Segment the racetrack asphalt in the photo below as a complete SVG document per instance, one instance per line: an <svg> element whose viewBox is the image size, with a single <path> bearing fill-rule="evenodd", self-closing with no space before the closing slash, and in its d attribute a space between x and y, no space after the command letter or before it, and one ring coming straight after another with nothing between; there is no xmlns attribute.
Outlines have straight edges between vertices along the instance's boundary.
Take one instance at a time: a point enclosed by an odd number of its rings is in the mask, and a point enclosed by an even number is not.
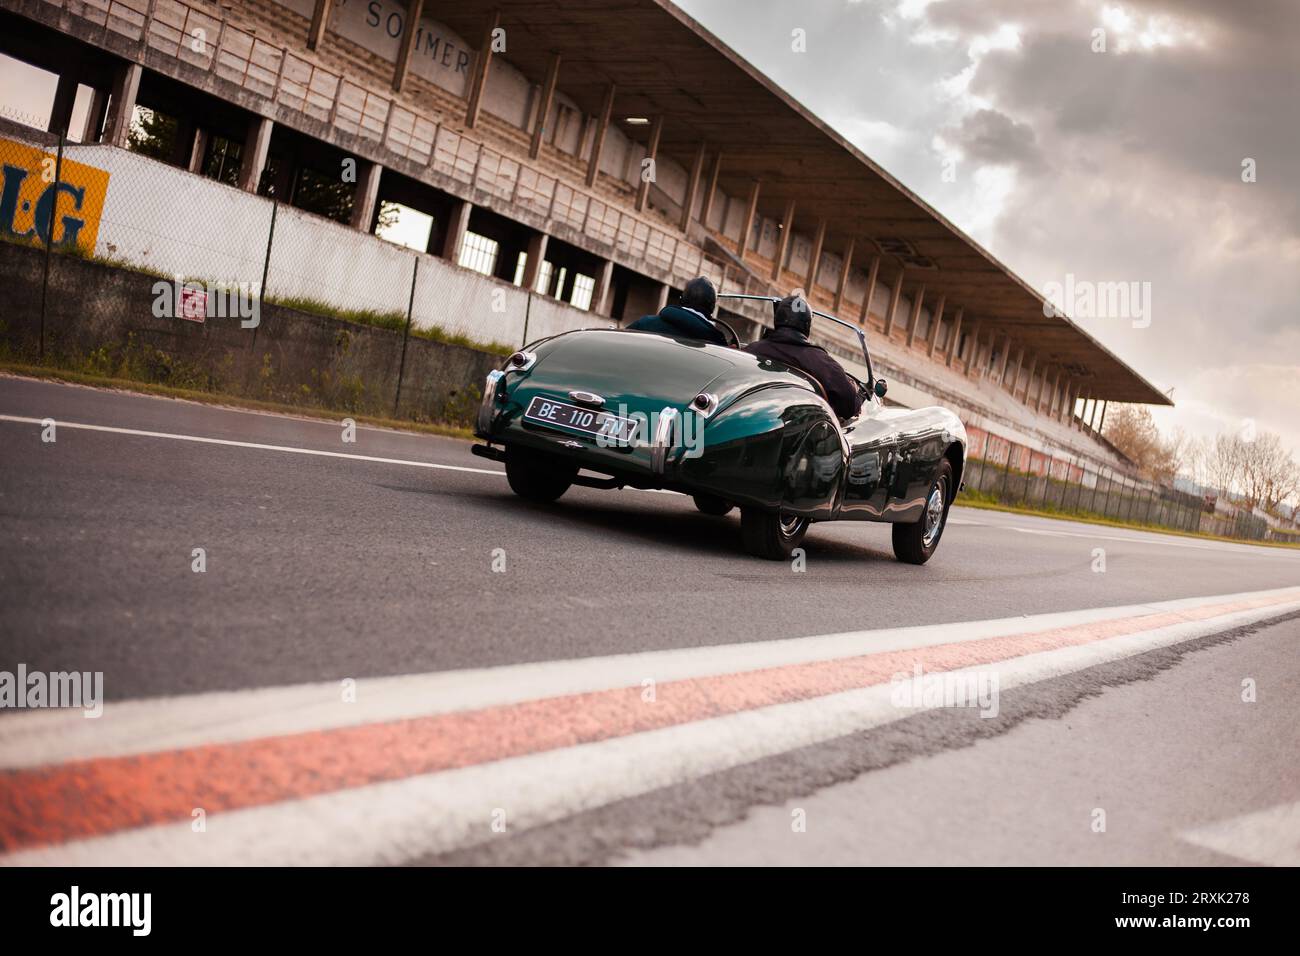
<svg viewBox="0 0 1300 956"><path fill-rule="evenodd" d="M1300 585L1300 553L955 507L936 558L921 569L896 562L883 524L816 524L805 541L806 571L744 555L736 516L703 517L679 494L573 489L553 506L534 506L512 496L497 464L471 456L467 442L361 426L348 443L340 420L313 420L7 377L0 379L0 669L103 671L106 699L124 701L722 646L742 664L746 646L814 635L1002 619L1264 591ZM1285 618L1074 670L1004 692L1003 717L977 726L943 709L597 805L505 838L431 847L411 857L422 862L609 862L750 862L1274 862L1245 847L1265 832L1300 833L1295 748L1300 719L1299 623ZM1092 841L1061 832L1060 797L1084 779L1111 781L1112 819L1140 818L1136 838ZM1185 833L1261 812L1249 835L1196 842ZM803 840L765 838L790 829L791 800L812 801ZM1258 704L1242 707L1238 686L1244 675L1268 682ZM1223 782L1247 771L1257 783L1244 796ZM55 420L57 441L42 442L43 419ZM195 548L205 551L206 572L192 571ZM1073 713L1082 731L1062 739Z"/></svg>

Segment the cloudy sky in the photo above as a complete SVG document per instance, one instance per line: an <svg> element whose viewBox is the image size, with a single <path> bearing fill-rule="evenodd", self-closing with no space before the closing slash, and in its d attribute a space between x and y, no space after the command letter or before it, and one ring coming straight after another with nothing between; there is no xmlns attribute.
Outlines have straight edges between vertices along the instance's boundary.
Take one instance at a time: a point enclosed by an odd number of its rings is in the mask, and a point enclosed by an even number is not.
<svg viewBox="0 0 1300 956"><path fill-rule="evenodd" d="M1079 319L1081 324L1165 391L1173 387L1178 408L1157 414L1161 426L1202 434L1239 429L1250 418L1300 452L1300 2L1293 0L859 0L678 0L680 5L1040 290L1072 273L1077 280L1150 282L1151 324L1142 330L1126 319ZM794 29L806 31L807 53L791 51ZM1243 160L1254 160L1256 182L1243 183ZM955 159L956 181L943 181L944 164Z"/></svg>

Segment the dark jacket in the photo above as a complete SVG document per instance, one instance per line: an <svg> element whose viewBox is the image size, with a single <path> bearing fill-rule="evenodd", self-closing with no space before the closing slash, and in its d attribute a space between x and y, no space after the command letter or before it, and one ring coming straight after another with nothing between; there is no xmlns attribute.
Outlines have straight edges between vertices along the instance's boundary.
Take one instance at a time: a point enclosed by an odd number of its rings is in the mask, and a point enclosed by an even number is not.
<svg viewBox="0 0 1300 956"><path fill-rule="evenodd" d="M767 331L761 339L745 347L746 352L802 370L820 382L825 390L831 407L840 419L852 418L860 409L863 399L856 384L824 349L810 342L802 333L790 328L779 328Z"/></svg>
<svg viewBox="0 0 1300 956"><path fill-rule="evenodd" d="M728 341L719 329L697 312L675 305L665 306L657 315L647 315L628 325L629 329L725 345Z"/></svg>

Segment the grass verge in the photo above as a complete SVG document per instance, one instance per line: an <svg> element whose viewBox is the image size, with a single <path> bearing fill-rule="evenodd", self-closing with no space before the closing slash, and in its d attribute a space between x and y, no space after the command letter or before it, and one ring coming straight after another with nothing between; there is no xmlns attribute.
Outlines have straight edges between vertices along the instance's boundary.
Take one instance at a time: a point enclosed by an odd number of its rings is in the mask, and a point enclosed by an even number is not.
<svg viewBox="0 0 1300 956"><path fill-rule="evenodd" d="M973 496L969 493L962 493L954 503L958 505L977 509L999 511L1118 528L1151 532L1181 537L1293 550L1300 549L1300 542L1292 543L1233 538L1198 532L1186 531L1155 525L1109 518L1091 514L1039 509L1002 503L980 496Z"/></svg>
<svg viewBox="0 0 1300 956"><path fill-rule="evenodd" d="M252 399L221 393L209 392L29 364L0 361L0 373L21 377L56 381L124 392L166 397L217 406L278 413L299 418L337 423L343 417L348 417L359 423L401 431L429 434L471 440L473 436L469 428L437 423L426 423L348 412L333 412L329 409Z"/></svg>

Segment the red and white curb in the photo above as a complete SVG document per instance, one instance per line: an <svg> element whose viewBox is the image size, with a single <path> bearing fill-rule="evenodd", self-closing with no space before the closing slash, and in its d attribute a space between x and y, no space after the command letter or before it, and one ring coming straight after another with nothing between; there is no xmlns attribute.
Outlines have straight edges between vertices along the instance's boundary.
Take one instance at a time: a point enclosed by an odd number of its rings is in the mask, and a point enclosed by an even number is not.
<svg viewBox="0 0 1300 956"><path fill-rule="evenodd" d="M501 837L493 822L511 833L748 762L902 719L923 709L896 707L891 679L921 666L926 673L996 674L1000 689L1028 684L1300 610L1300 587L1102 609L416 675L358 679L355 703L343 703L339 682L108 703L100 720L86 720L79 711L16 711L0 718L0 864L392 864ZM206 817L203 832L195 832L191 815L200 808Z"/></svg>

